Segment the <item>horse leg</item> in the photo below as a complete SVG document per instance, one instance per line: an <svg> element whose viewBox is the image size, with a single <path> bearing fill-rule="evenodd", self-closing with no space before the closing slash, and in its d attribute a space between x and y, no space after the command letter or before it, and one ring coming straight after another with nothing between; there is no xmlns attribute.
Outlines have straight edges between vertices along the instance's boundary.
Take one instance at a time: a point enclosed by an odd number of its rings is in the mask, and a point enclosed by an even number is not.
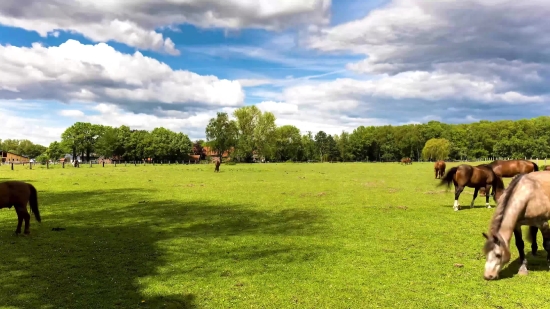
<svg viewBox="0 0 550 309"><path fill-rule="evenodd" d="M489 194L491 187L490 185L486 185L485 190L486 204L487 208L491 208L489 199L491 194ZM494 191L494 188L493 189Z"/></svg>
<svg viewBox="0 0 550 309"><path fill-rule="evenodd" d="M541 231L542 236L543 234L543 246L545 250L547 253L547 265L550 266L550 229L548 225L548 222L544 222L539 228Z"/></svg>
<svg viewBox="0 0 550 309"><path fill-rule="evenodd" d="M25 207L23 212L22 210L22 215L25 222L24 234L30 234L30 215L26 210L26 208Z"/></svg>
<svg viewBox="0 0 550 309"><path fill-rule="evenodd" d="M21 212L17 206L15 208L18 218L18 224L15 232L16 234L20 234L21 232L21 228L23 221L23 216Z"/></svg>
<svg viewBox="0 0 550 309"><path fill-rule="evenodd" d="M438 179L439 175L439 171L436 167L435 172L435 179Z"/></svg>
<svg viewBox="0 0 550 309"><path fill-rule="evenodd" d="M470 208L473 208L475 200L478 194L479 189L477 186L474 191L473 199L472 199L471 203Z"/></svg>
<svg viewBox="0 0 550 309"><path fill-rule="evenodd" d="M537 255L538 246L537 243L537 239L538 227L534 226L529 226L529 229L530 237L532 240L531 248L532 250L532 255L535 256Z"/></svg>
<svg viewBox="0 0 550 309"><path fill-rule="evenodd" d="M455 183L455 198L454 205L453 207L455 211L458 211L460 208L459 201L459 197L464 188L463 186L459 186L459 185Z"/></svg>
<svg viewBox="0 0 550 309"><path fill-rule="evenodd" d="M514 229L513 234L514 232L515 243L518 250L519 255L520 265L518 273L520 275L527 275L528 273L527 264L527 260L525 256L524 249L524 242L522 238L522 235L521 226L519 226Z"/></svg>

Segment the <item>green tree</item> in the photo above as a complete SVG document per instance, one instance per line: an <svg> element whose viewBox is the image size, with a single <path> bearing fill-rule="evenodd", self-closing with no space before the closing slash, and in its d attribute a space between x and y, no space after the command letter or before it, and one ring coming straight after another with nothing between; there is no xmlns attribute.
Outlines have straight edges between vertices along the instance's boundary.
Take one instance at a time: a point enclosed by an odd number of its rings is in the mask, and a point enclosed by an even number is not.
<svg viewBox="0 0 550 309"><path fill-rule="evenodd" d="M425 145L422 151L422 156L424 160L429 160L433 159L438 160L444 160L448 158L450 152L451 146L450 142L446 139L442 138L433 138L428 140Z"/></svg>
<svg viewBox="0 0 550 309"><path fill-rule="evenodd" d="M47 147L46 153L51 160L56 161L64 157L65 153L64 149L63 148L59 142L55 141L51 143L50 144L48 148Z"/></svg>
<svg viewBox="0 0 550 309"><path fill-rule="evenodd" d="M228 113L218 112L216 118L212 118L209 122L206 128L206 136L208 145L211 147L213 151L217 152L220 159L221 160L224 152L229 151L236 145L238 128L236 122L229 119Z"/></svg>

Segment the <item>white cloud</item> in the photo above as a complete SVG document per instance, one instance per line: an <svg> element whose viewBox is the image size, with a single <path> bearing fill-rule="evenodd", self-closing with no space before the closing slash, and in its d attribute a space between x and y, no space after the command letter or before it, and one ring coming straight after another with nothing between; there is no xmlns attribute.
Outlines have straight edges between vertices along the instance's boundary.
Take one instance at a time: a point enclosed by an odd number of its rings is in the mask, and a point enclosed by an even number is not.
<svg viewBox="0 0 550 309"><path fill-rule="evenodd" d="M311 30L311 35L304 41L309 47L325 51L350 52L368 55L368 59L349 67L355 70L368 73L387 73L392 74L412 70L427 70L438 64L468 61L514 61L526 63L537 62L549 56L550 41L545 38L550 28L547 19L550 9L546 0L519 1L502 0L427 1L419 0L394 0L385 7L372 11L364 18L328 28L318 28Z"/></svg>
<svg viewBox="0 0 550 309"><path fill-rule="evenodd" d="M270 30L279 30L298 25L326 24L329 20L331 0L281 0L277 1L265 0L256 1L240 0L217 1L213 0L187 0L183 1L163 0L156 1L138 0L131 1L119 0L104 1L84 0L75 1L47 0L36 1L32 0L5 0L0 2L0 24L21 28L37 32L44 37L51 33L55 36L59 30L77 32L96 42L116 41L138 48L164 52L174 55L179 54L170 38L165 38L156 30L160 28L171 28L175 25L187 23L206 28L216 27L232 29L255 28Z"/></svg>
<svg viewBox="0 0 550 309"><path fill-rule="evenodd" d="M272 83L274 82L269 79L240 79L236 80L241 84L242 87L254 87L263 85L267 85Z"/></svg>
<svg viewBox="0 0 550 309"><path fill-rule="evenodd" d="M60 113L61 116L68 117L75 117L73 118L83 117L85 113L79 110L61 110Z"/></svg>
<svg viewBox="0 0 550 309"><path fill-rule="evenodd" d="M298 106L294 104L270 101L265 101L256 105L260 110L280 114L294 114L298 112Z"/></svg>
<svg viewBox="0 0 550 309"><path fill-rule="evenodd" d="M150 105L167 104L175 108L188 105L199 106L238 106L243 103L244 93L238 81L221 80L214 76L202 76L192 72L172 69L166 64L136 52L132 55L122 53L103 43L95 45L85 45L73 40L69 40L57 47L44 47L36 43L32 47L0 46L0 83L5 90L0 89L0 98L13 99L17 97L25 99L48 99L62 101L85 101L125 103Z"/></svg>
<svg viewBox="0 0 550 309"><path fill-rule="evenodd" d="M59 140L62 133L66 128L58 125L48 119L36 117L23 117L14 113L12 109L4 108L8 106L9 102L3 101L0 106L0 123L2 124L2 128L0 131L0 139L27 139L33 142L47 147L52 141ZM26 110L26 107L19 104L16 107ZM16 106L14 103L12 106Z"/></svg>
<svg viewBox="0 0 550 309"><path fill-rule="evenodd" d="M178 132L182 132L193 139L204 137L205 128L211 118L216 117L216 110L196 113L190 113L174 111L163 112L161 116L143 113L138 113L128 112L117 106L112 104L101 103L92 107L91 110L96 111L96 114L90 114L88 113L77 120L98 124L107 125L115 127L126 125L133 129L146 130L151 130L157 127L163 127ZM230 108L221 109L229 113L233 110Z"/></svg>

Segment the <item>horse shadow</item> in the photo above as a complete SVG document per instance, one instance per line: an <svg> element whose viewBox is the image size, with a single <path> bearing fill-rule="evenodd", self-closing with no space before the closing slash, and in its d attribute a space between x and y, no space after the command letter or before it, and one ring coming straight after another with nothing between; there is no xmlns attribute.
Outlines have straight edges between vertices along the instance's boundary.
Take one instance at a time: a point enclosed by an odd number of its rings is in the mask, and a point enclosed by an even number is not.
<svg viewBox="0 0 550 309"><path fill-rule="evenodd" d="M526 253L526 257L528 261L527 267L529 272L537 271L544 271L548 272L549 268L546 261L546 252L542 253L539 251L537 255L538 256L534 256L530 253ZM518 276L518 272L520 267L520 262L519 257L510 263L500 272L499 279L510 279L516 276Z"/></svg>
<svg viewBox="0 0 550 309"><path fill-rule="evenodd" d="M206 200L178 201L171 200L149 201L148 191L141 189L115 189L56 193L47 191L39 196L43 222L39 223L31 218L31 234L27 236L13 236L16 220L15 214L1 214L0 219L0 248L2 262L0 266L0 297L4 306L23 308L197 308L200 300L209 298L192 282L215 274L228 279L240 271L238 264L248 270L264 271L265 262L290 263L306 263L331 249L280 241L278 237L312 235L326 228L322 215L313 211L301 209L289 209L277 211L255 209L254 205L234 204ZM267 243L243 243L224 240L232 236L259 236L274 240Z"/></svg>
<svg viewBox="0 0 550 309"><path fill-rule="evenodd" d="M468 205L461 205L459 211L468 210L478 209L483 208L488 209L490 210L496 208L493 206L491 206L491 209L487 208L486 206L482 205L474 205L471 209L469 203ZM453 205L450 205L446 204L444 205L440 205L440 207L447 208L453 209Z"/></svg>

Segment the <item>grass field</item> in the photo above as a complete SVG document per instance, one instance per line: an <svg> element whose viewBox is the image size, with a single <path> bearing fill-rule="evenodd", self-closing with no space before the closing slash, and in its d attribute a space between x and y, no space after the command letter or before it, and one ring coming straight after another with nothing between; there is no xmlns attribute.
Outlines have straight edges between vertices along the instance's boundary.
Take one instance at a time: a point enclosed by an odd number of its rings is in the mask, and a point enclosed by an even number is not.
<svg viewBox="0 0 550 309"><path fill-rule="evenodd" d="M436 185L432 163L405 166L395 163L326 164L287 164L221 165L221 173L215 174L213 165L115 166L35 168L31 171L18 165L12 172L7 165L0 167L0 180L15 179L29 181L37 187L43 223L39 224L31 217L31 236L13 236L17 221L14 209L0 209L0 308L461 308L542 308L548 305L550 274L545 269L545 255L539 234L539 248L543 254L535 259L528 254L530 274L524 277L517 276L517 261L502 271L502 280L487 282L482 278L485 259L481 252L484 241L481 233L486 231L494 209L486 209L484 197L477 197L476 208L453 212L453 191ZM474 189L467 188L460 198L461 206L468 206ZM512 239L512 262L519 256ZM66 228L60 232L51 229L57 227Z"/></svg>

